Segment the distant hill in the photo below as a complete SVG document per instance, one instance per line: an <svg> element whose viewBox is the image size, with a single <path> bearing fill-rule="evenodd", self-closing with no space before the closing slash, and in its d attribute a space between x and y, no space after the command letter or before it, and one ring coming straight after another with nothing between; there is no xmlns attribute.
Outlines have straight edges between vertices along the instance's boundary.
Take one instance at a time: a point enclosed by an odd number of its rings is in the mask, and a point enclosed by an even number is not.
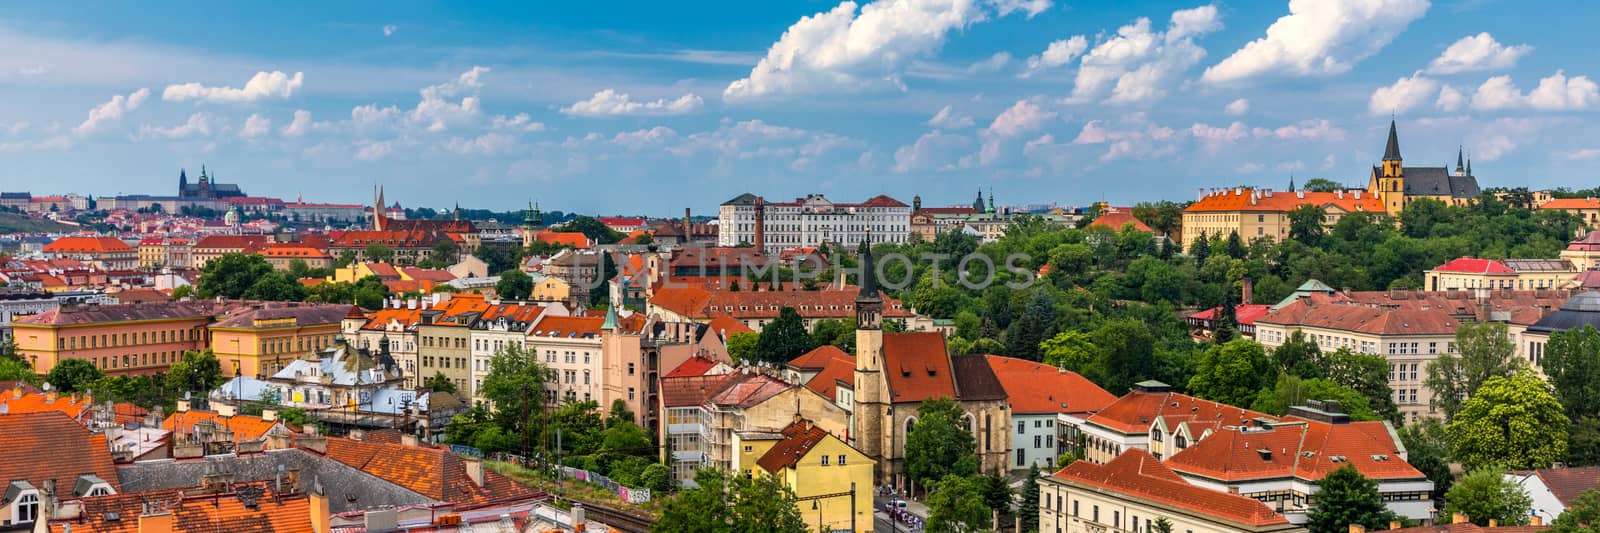
<svg viewBox="0 0 1600 533"><path fill-rule="evenodd" d="M0 234L25 233L44 233L71 232L80 229L75 226L67 225L44 219L35 218L14 213L0 212Z"/></svg>

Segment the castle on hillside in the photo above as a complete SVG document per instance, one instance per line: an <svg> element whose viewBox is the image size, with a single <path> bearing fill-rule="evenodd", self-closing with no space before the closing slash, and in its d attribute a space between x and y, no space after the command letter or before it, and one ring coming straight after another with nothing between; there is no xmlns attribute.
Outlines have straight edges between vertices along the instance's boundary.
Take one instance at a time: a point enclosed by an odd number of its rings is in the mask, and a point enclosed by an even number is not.
<svg viewBox="0 0 1600 533"><path fill-rule="evenodd" d="M1385 152L1380 165L1373 167L1369 183L1368 192L1378 197L1389 215L1397 215L1412 200L1419 198L1431 198L1449 205L1465 205L1477 199L1480 194L1479 186L1471 170L1470 160L1464 161L1463 154L1459 149L1457 164L1453 172L1447 167L1409 167L1402 164L1395 121L1391 120Z"/></svg>
<svg viewBox="0 0 1600 533"><path fill-rule="evenodd" d="M215 182L203 165L201 174L197 182L192 184L188 182L185 170L180 169L178 192L177 196L180 200L197 199L217 199L247 196L236 184L223 184Z"/></svg>

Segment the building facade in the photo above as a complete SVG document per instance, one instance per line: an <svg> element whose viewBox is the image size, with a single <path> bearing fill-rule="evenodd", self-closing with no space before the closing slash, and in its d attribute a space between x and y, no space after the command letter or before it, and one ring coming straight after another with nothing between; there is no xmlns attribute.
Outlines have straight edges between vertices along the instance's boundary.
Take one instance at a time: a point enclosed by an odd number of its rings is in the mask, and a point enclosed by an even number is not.
<svg viewBox="0 0 1600 533"><path fill-rule="evenodd" d="M1581 270L1568 259L1485 259L1469 257L1461 257L1424 272L1424 289L1431 291L1482 289L1525 290L1569 288L1574 282L1575 277Z"/></svg>
<svg viewBox="0 0 1600 533"><path fill-rule="evenodd" d="M747 193L720 204L718 246L754 245L759 249L771 253L793 248L816 247L829 243L853 246L862 242L879 243L901 243L909 241L911 206L882 194L857 204L836 203L816 193L790 202L767 202L760 197Z"/></svg>

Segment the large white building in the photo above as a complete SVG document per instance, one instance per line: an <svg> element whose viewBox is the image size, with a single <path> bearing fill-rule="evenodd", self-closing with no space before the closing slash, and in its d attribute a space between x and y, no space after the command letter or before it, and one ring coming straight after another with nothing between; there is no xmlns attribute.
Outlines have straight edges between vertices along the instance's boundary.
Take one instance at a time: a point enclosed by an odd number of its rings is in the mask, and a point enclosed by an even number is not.
<svg viewBox="0 0 1600 533"><path fill-rule="evenodd" d="M826 243L854 246L865 240L874 243L900 243L909 241L911 206L885 195L880 195L856 204L836 203L819 194L808 195L790 202L770 202L746 192L720 205L718 246L755 245L770 253L794 248L813 247Z"/></svg>

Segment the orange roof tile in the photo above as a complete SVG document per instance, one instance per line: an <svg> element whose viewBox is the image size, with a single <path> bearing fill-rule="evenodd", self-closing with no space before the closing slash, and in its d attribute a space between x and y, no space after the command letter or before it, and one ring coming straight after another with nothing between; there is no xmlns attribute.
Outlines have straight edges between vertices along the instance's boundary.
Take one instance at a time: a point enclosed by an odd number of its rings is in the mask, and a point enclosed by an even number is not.
<svg viewBox="0 0 1600 533"><path fill-rule="evenodd" d="M825 367L829 361L837 358L849 360L854 365L854 357L833 345L823 345L793 359L788 362L789 367L800 369L819 369Z"/></svg>
<svg viewBox="0 0 1600 533"><path fill-rule="evenodd" d="M1026 360L993 355L987 355L986 359L1005 391L1014 413L1021 414L1052 413L1085 413L1098 411L1116 401L1116 397L1077 373Z"/></svg>
<svg viewBox="0 0 1600 533"><path fill-rule="evenodd" d="M86 412L93 407L91 400L88 396L69 395L61 396L55 393L30 393L16 388L0 392L0 414L25 414L47 412L60 412L75 420L84 420Z"/></svg>
<svg viewBox="0 0 1600 533"><path fill-rule="evenodd" d="M780 431L786 437L778 442L757 460L757 464L770 473L775 473L787 468L792 468L818 444L830 434L806 420L797 420Z"/></svg>
<svg viewBox="0 0 1600 533"><path fill-rule="evenodd" d="M566 245L578 249L587 249L592 247L592 243L586 235L580 232L560 232L549 230L544 230L537 233L535 236L538 241L551 244Z"/></svg>
<svg viewBox="0 0 1600 533"><path fill-rule="evenodd" d="M1088 225L1092 227L1104 227L1109 228L1115 231L1119 231L1128 224L1133 224L1135 230L1145 232L1154 232L1150 227L1130 214L1122 211L1110 211L1099 215L1096 219Z"/></svg>
<svg viewBox="0 0 1600 533"><path fill-rule="evenodd" d="M1248 189L1229 189L1205 197L1186 208L1185 212L1221 212L1244 211L1287 212L1301 205L1334 206L1346 212L1364 211L1378 213L1385 213L1382 202L1373 195L1353 192L1264 192L1257 195L1255 191Z"/></svg>
<svg viewBox="0 0 1600 533"><path fill-rule="evenodd" d="M753 333L754 331L742 322L728 315L721 315L714 318L707 324L711 331L724 335L730 336L739 333Z"/></svg>
<svg viewBox="0 0 1600 533"><path fill-rule="evenodd" d="M1568 210L1591 209L1600 209L1600 199L1594 198L1558 198L1546 202L1538 206L1538 209L1564 209Z"/></svg>
<svg viewBox="0 0 1600 533"><path fill-rule="evenodd" d="M328 438L327 446L328 457L433 499L458 504L473 504L516 500L540 496L541 492L526 487L488 469L484 470L484 486L478 486L467 476L465 460L441 448L358 441L341 438Z"/></svg>
<svg viewBox="0 0 1600 533"><path fill-rule="evenodd" d="M280 427L292 433L298 433L298 429L292 427L281 421L267 421L258 416L240 415L225 417L213 411L188 410L174 413L163 421L162 429L181 434L189 432L197 424L204 421L209 421L233 431L236 442L254 441L263 438L276 427Z"/></svg>
<svg viewBox="0 0 1600 533"><path fill-rule="evenodd" d="M533 332L531 336L578 338L599 337L601 333L601 327L604 321L604 317L544 316L532 325Z"/></svg>
<svg viewBox="0 0 1600 533"><path fill-rule="evenodd" d="M1212 490L1189 484L1145 450L1130 448L1106 464L1099 465L1086 461L1077 461L1053 474L1056 479L1128 496L1136 500L1146 500L1183 509L1219 519L1250 526L1262 526L1289 523L1285 517L1273 511L1260 501L1245 497Z"/></svg>
<svg viewBox="0 0 1600 533"><path fill-rule="evenodd" d="M59 494L70 494L78 477L84 474L94 474L111 486L114 491L121 491L120 484L105 435L91 432L87 427L58 411L45 411L29 413L0 415L0 478L8 481L25 480L43 491L45 479L53 481Z"/></svg>
<svg viewBox="0 0 1600 533"><path fill-rule="evenodd" d="M49 523L50 532L97 533L138 533L143 504L152 501L169 502L168 510L173 516L173 530L188 533L285 533L311 531L309 499L304 495L272 496L270 484L255 484L264 490L254 509L247 508L235 493L198 495L199 489L165 489L100 496L79 499L86 509L83 518ZM108 519L108 513L116 513L117 519Z"/></svg>
<svg viewBox="0 0 1600 533"><path fill-rule="evenodd" d="M683 287L680 278L671 278L672 287L663 286L657 289L648 303L694 320L707 320L726 315L738 319L769 319L777 317L783 307L792 307L803 318L841 318L854 317L854 302L860 291L856 286L846 286L840 289L810 290L723 290L711 287L697 286ZM912 314L898 300L884 297L884 317L908 317Z"/></svg>
<svg viewBox="0 0 1600 533"><path fill-rule="evenodd" d="M1346 465L1353 465L1368 479L1424 479L1424 475L1399 457L1398 446L1384 422L1372 421L1334 424L1287 416L1283 421L1263 428L1226 427L1168 458L1167 465L1175 471L1225 482L1237 482L1260 479L1293 477L1309 481L1319 481L1329 472Z"/></svg>
<svg viewBox="0 0 1600 533"><path fill-rule="evenodd" d="M836 358L828 361L818 373L805 383L805 387L830 400L837 400L837 389L841 386L853 389L853 382L855 366L854 357L849 358Z"/></svg>
<svg viewBox="0 0 1600 533"><path fill-rule="evenodd" d="M1144 392L1136 390L1125 395L1100 410L1085 421L1127 434L1146 434L1154 418L1171 415L1169 419L1175 423L1190 420L1218 420L1227 425L1240 425L1259 417L1268 417L1265 414L1173 392Z"/></svg>
<svg viewBox="0 0 1600 533"><path fill-rule="evenodd" d="M62 253L123 253L136 252L136 250L119 239L108 237L66 236L57 239L44 247L41 252L49 254Z"/></svg>
<svg viewBox="0 0 1600 533"><path fill-rule="evenodd" d="M891 396L891 403L919 403L927 399L943 398L958 399L950 361L943 335L937 332L903 332L899 333L884 333L882 352L885 372Z"/></svg>

